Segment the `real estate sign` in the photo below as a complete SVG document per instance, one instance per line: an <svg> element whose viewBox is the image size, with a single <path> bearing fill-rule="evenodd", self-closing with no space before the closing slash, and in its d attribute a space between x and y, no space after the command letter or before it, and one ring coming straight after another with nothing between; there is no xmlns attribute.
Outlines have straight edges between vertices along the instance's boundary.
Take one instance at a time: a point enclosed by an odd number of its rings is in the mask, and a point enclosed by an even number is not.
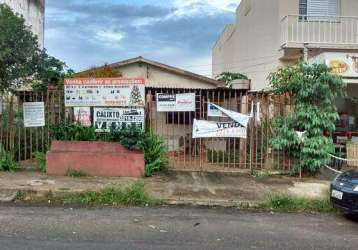
<svg viewBox="0 0 358 250"><path fill-rule="evenodd" d="M144 108L94 108L94 125L97 132L110 132L111 129L116 129L125 128L133 125L138 127L144 129L145 117L144 112Z"/></svg>
<svg viewBox="0 0 358 250"><path fill-rule="evenodd" d="M145 103L145 92L144 79L140 78L127 79L121 78L73 78L69 79L65 79L64 89L65 87L65 107L91 107L100 106L109 107L107 106L116 107L143 107Z"/></svg>
<svg viewBox="0 0 358 250"><path fill-rule="evenodd" d="M193 126L193 138L247 138L247 128L242 126L240 123L234 121L232 122L218 122L212 121L196 120L195 118Z"/></svg>
<svg viewBox="0 0 358 250"><path fill-rule="evenodd" d="M227 115L226 115L221 111L212 103L208 103L208 109L207 111L208 117L227 117Z"/></svg>
<svg viewBox="0 0 358 250"><path fill-rule="evenodd" d="M41 127L45 126L45 109L44 102L24 102L23 105L23 111L24 127Z"/></svg>
<svg viewBox="0 0 358 250"><path fill-rule="evenodd" d="M158 92L156 96L157 108L157 112L190 112L195 111L195 93L172 94L159 93Z"/></svg>

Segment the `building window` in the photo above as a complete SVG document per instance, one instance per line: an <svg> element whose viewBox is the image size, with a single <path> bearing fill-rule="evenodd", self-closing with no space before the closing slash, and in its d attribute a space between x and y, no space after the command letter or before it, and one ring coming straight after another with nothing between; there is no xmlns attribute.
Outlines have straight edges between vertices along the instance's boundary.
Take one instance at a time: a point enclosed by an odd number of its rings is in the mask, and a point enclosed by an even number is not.
<svg viewBox="0 0 358 250"><path fill-rule="evenodd" d="M308 0L300 0L299 3L299 15L302 16L306 16L307 14Z"/></svg>
<svg viewBox="0 0 358 250"><path fill-rule="evenodd" d="M325 19L338 16L339 12L339 0L299 0L299 10L300 20L314 20L318 18L318 16L320 20L324 17L326 18Z"/></svg>

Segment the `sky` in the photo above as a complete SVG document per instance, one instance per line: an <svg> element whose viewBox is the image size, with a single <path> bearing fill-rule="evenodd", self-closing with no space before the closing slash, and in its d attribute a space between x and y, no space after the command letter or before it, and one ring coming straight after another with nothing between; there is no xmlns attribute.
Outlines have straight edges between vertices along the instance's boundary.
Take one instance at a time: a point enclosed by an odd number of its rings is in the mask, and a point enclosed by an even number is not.
<svg viewBox="0 0 358 250"><path fill-rule="evenodd" d="M174 66L186 69L202 75L211 76L211 49L226 25L235 21L235 10L240 1L234 0L118 0L46 0L45 46L50 54L66 62L69 67L77 71L87 69L94 66L98 66L140 56Z"/></svg>

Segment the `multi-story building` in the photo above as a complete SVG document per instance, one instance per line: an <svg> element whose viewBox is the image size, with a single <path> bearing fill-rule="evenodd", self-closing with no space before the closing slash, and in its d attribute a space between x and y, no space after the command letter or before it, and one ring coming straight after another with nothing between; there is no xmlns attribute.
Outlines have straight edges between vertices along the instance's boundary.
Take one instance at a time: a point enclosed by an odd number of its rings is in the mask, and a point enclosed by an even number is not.
<svg viewBox="0 0 358 250"><path fill-rule="evenodd" d="M38 36L39 44L42 49L44 46L44 29L45 7L45 0L0 0L0 4L4 3L10 6L13 10L16 13L23 16L26 21L26 24L30 26L33 33Z"/></svg>
<svg viewBox="0 0 358 250"><path fill-rule="evenodd" d="M276 71L279 67L296 62L300 59L313 60L322 60L334 68L335 72L343 75L348 83L358 82L358 0L242 0L236 12L236 22L227 26L213 48L213 77L225 71L244 73L252 80L252 90L261 90L268 87L268 77L270 73Z"/></svg>

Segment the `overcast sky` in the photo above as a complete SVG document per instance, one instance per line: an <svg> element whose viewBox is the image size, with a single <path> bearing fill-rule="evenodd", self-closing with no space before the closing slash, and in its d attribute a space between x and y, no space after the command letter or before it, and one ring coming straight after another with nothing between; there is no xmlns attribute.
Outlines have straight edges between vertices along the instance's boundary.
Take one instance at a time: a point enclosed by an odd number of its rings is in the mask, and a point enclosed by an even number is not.
<svg viewBox="0 0 358 250"><path fill-rule="evenodd" d="M64 61L73 69L80 70L90 67L118 61L134 57L141 56L174 66L184 68L205 75L211 75L211 49L225 25L233 22L235 18L235 10L240 0L46 0L46 33L45 46L50 54L59 58Z"/></svg>

